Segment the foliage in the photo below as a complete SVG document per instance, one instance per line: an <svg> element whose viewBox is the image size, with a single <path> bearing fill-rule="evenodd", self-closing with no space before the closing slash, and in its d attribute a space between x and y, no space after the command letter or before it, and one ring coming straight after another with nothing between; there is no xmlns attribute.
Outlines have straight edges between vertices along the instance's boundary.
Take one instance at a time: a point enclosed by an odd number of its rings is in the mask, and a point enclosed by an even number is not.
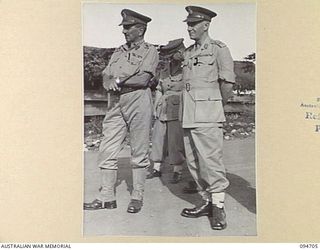
<svg viewBox="0 0 320 250"><path fill-rule="evenodd" d="M100 89L102 86L102 72L107 65L108 62L114 50L114 48L110 49L100 48L88 47L84 47L83 53L84 73L84 86L86 90L91 89Z"/></svg>
<svg viewBox="0 0 320 250"><path fill-rule="evenodd" d="M250 54L244 58L246 61L255 62L256 58L256 54L254 53L252 53Z"/></svg>
<svg viewBox="0 0 320 250"><path fill-rule="evenodd" d="M241 61L235 61L234 64L234 68L236 76L236 84L235 89L239 91L247 90L251 90L255 89L255 66L253 62Z"/></svg>
<svg viewBox="0 0 320 250"><path fill-rule="evenodd" d="M103 48L87 47L85 46L83 51L84 69L84 90L100 90L102 87L102 72L107 65L109 61L114 50L114 48ZM235 88L239 91L255 89L255 53L253 53L244 58L245 61L234 61L235 66L236 82ZM160 56L160 61L157 70L158 73L165 59Z"/></svg>

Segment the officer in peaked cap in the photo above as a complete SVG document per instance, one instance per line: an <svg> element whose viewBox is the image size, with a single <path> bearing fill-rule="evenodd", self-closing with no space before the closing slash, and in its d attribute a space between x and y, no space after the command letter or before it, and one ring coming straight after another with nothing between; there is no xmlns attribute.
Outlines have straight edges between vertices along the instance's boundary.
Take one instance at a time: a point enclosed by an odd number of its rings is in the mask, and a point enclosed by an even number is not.
<svg viewBox="0 0 320 250"><path fill-rule="evenodd" d="M103 123L103 137L99 149L98 166L101 170L101 188L95 200L89 203L84 203L84 209L88 210L107 209L113 209L117 207L115 192L115 187L117 179L117 172L118 166L117 162L118 156L126 137L127 131L129 131L131 152L131 158L133 190L131 194L131 200L128 206L127 212L132 213L136 213L140 211L143 205L143 201L144 189L147 171L150 164L148 157L149 153L149 133L151 128L152 114L152 99L149 84L155 74L158 63L158 52L154 46L144 41L144 36L147 24L152 19L143 15L128 9L124 9L121 13L123 19L120 25L123 27L123 33L127 42L115 50L107 66L103 72L103 86L108 92L110 101L108 107Z"/></svg>
<svg viewBox="0 0 320 250"><path fill-rule="evenodd" d="M212 18L216 16L217 15L216 13L212 11L201 7L195 6L188 6L185 8L188 13L188 15L184 22L188 22L190 23L195 22L208 21L210 22Z"/></svg>
<svg viewBox="0 0 320 250"><path fill-rule="evenodd" d="M146 24L152 20L152 19L148 17L131 10L127 9L123 9L121 12L121 14L123 18L122 22L119 25L119 26L124 25L128 25L141 24L148 25Z"/></svg>
<svg viewBox="0 0 320 250"><path fill-rule="evenodd" d="M186 161L190 172L196 183L197 189L202 198L202 204L193 208L184 208L181 215L186 217L195 218L202 216L210 216L211 229L220 230L226 227L226 216L224 208L225 190L228 186L229 182L226 177L226 172L222 160L223 135L222 124L225 120L223 105L227 100L230 95L235 80L233 60L229 51L226 45L220 41L211 39L208 33L211 19L217 15L215 12L198 6L187 6L188 17L183 21L187 22L189 37L196 42L185 50L184 54L183 71L183 80L185 85L183 92L183 103L182 124L184 131L184 141L186 156Z"/></svg>
<svg viewBox="0 0 320 250"><path fill-rule="evenodd" d="M167 45L160 46L160 55L167 59L164 67L160 70L159 83L156 89L156 94L154 104L154 113L155 121L152 134L152 148L150 157L154 164L152 172L146 177L149 179L156 177L161 177L160 167L165 155L167 150L168 154L169 162L173 169L173 175L171 183L178 183L182 177L182 169L185 161L183 139L183 131L180 122L178 118L180 106L181 92L183 87L182 76L182 71L181 67L183 59L182 55L185 49L183 42L183 38L170 41Z"/></svg>
<svg viewBox="0 0 320 250"><path fill-rule="evenodd" d="M180 53L184 51L185 47L183 41L185 40L182 38L178 38L180 39L177 39L169 41L167 45L161 45L160 48L160 54L163 55L171 55L177 52L181 52Z"/></svg>

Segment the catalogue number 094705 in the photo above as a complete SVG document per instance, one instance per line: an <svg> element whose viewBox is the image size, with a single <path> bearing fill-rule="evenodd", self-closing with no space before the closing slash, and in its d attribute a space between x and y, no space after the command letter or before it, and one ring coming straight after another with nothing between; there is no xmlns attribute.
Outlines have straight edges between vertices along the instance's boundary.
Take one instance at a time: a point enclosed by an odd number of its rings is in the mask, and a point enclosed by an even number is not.
<svg viewBox="0 0 320 250"><path fill-rule="evenodd" d="M318 244L310 244L302 243L299 245L301 249L318 249Z"/></svg>

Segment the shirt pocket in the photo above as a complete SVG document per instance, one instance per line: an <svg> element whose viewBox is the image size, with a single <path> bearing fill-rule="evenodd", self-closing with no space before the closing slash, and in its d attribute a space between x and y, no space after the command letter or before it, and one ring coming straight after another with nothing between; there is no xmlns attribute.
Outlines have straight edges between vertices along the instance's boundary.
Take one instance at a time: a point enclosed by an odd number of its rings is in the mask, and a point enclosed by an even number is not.
<svg viewBox="0 0 320 250"><path fill-rule="evenodd" d="M208 88L200 88L202 89L197 89L193 90L193 99L195 103L194 115L195 121L196 122L210 122L208 123L217 122L223 122L225 121L225 117L222 102L222 98L220 93L221 92L216 89Z"/></svg>
<svg viewBox="0 0 320 250"><path fill-rule="evenodd" d="M123 64L119 67L122 72L127 76L132 75L137 72L137 71L140 67L141 66L142 58L137 58L139 57L133 56L131 54L130 58L125 58Z"/></svg>
<svg viewBox="0 0 320 250"><path fill-rule="evenodd" d="M140 65L142 61L142 57L137 55L133 53L131 53L130 56L130 58L128 58L128 63L135 66Z"/></svg>
<svg viewBox="0 0 320 250"><path fill-rule="evenodd" d="M214 54L212 53L209 54L201 55L196 56L198 57L193 58L193 65L195 72L196 76L199 77L203 78L204 77L208 77L214 70L214 65L216 61L216 58Z"/></svg>
<svg viewBox="0 0 320 250"><path fill-rule="evenodd" d="M213 53L209 53L207 54L201 54L196 57L195 56L195 60L196 62L194 63L201 65L201 66L204 65L213 65L215 61L216 58L215 57Z"/></svg>
<svg viewBox="0 0 320 250"><path fill-rule="evenodd" d="M178 95L171 95L167 97L167 114L168 120L174 120L179 118L179 112L180 100L180 96Z"/></svg>

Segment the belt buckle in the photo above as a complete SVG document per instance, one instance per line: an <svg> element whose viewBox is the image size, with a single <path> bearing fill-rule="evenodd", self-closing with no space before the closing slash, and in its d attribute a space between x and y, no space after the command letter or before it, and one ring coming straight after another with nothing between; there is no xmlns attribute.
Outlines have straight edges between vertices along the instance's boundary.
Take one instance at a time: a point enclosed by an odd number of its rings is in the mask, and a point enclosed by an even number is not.
<svg viewBox="0 0 320 250"><path fill-rule="evenodd" d="M186 83L186 91L189 92L190 90L190 86L191 88L190 83Z"/></svg>

